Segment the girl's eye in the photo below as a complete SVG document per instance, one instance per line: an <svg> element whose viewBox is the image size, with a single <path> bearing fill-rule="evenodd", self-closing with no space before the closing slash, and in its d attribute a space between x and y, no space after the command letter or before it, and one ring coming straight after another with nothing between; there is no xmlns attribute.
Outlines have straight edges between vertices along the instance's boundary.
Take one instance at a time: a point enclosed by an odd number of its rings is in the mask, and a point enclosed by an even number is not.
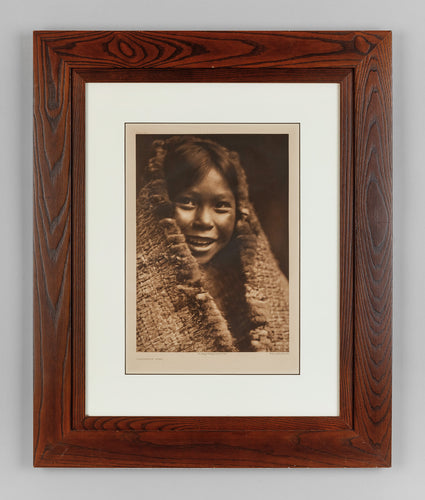
<svg viewBox="0 0 425 500"><path fill-rule="evenodd" d="M192 198L186 197L181 197L176 200L176 203L181 207L185 209L191 209L195 207L195 202Z"/></svg>
<svg viewBox="0 0 425 500"><path fill-rule="evenodd" d="M221 212L226 212L232 208L232 204L226 201L221 201L216 203L216 210L220 211Z"/></svg>

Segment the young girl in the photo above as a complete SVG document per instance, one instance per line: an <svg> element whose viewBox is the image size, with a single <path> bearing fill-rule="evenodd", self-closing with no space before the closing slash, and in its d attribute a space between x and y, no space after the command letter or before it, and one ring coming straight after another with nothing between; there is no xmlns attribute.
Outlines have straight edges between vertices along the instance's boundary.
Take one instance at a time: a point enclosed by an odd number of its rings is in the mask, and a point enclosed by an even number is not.
<svg viewBox="0 0 425 500"><path fill-rule="evenodd" d="M249 199L246 178L237 154L210 140L188 136L176 136L153 143L155 152L148 165L145 180L137 198L137 351L144 352L278 351L284 352L289 350L289 332L288 281L278 267Z"/></svg>

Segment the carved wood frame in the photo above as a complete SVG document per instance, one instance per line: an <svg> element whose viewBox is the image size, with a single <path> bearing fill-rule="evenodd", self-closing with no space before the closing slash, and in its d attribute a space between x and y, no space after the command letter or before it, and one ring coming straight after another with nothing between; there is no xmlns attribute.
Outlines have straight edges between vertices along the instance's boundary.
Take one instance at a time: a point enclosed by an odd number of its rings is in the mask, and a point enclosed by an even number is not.
<svg viewBox="0 0 425 500"><path fill-rule="evenodd" d="M391 456L392 207L391 32L361 32L92 32L35 32L34 37L34 465L60 467L360 467L390 466ZM340 417L86 417L84 407L85 300L84 295L85 100L84 83L93 81L294 82L338 82L341 88L341 192Z"/></svg>

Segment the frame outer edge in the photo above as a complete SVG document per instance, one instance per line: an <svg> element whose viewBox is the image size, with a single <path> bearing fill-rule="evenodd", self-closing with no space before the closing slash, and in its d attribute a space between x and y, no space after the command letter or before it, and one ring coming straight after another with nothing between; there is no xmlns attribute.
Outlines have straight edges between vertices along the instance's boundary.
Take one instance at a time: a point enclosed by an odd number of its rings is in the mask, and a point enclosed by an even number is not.
<svg viewBox="0 0 425 500"><path fill-rule="evenodd" d="M371 52L356 69L355 102L356 128L355 150L356 174L355 199L355 310L354 421L354 428L367 443L383 459L386 466L391 466L391 408L392 344L392 102L391 33Z"/></svg>
<svg viewBox="0 0 425 500"><path fill-rule="evenodd" d="M71 178L70 174L71 156L71 132L69 67L48 46L38 34L34 32L34 113L33 117L34 161L34 305L34 466L41 465L43 454L63 438L64 432L70 428L71 384L71 319L70 315L71 303Z"/></svg>
<svg viewBox="0 0 425 500"><path fill-rule="evenodd" d="M34 466L80 466L82 460L89 466L105 466L109 453L105 442L94 455L84 447L82 434L71 430L71 354L71 216L71 101L70 76L72 68L86 67L84 50L79 52L78 39L85 32L56 32L63 42L69 37L77 42L75 53L66 57L55 51L55 32L35 32L34 37L34 354ZM374 32L364 36L380 38L379 43L360 60L334 61L334 67L355 68L355 155L356 177L363 182L355 182L355 297L354 432L325 431L333 449L336 445L335 466L384 466L390 464L391 429L391 219L392 215L391 166L391 32ZM283 455L288 452L288 442L282 450L275 450L280 466L314 466L315 456L326 452L320 448L309 459L304 451L294 459ZM268 449L276 448L270 431L262 431L257 450L260 464ZM185 439L188 454L195 451L209 433L203 432L198 443ZM178 448L164 460L171 466L184 466L185 460L177 461ZM107 56L92 63L92 68L106 68L110 62ZM137 466L148 466L151 461L140 449L141 462ZM232 466L244 466L244 453L236 457ZM357 441L358 446L349 446L347 457L342 455L348 444L343 435L350 441ZM296 433L314 441L314 434L299 429ZM316 33L299 33L302 43ZM283 444L289 432L283 430L278 441ZM347 39L348 33L335 33L331 36ZM275 68L291 68L291 63L283 62ZM202 462L212 467L214 456ZM125 466L125 457L114 466ZM168 443L161 452L175 448ZM309 69L308 63L302 63L297 67ZM104 433L92 435L103 441ZM184 39L186 33L180 32L176 36ZM192 63L199 68L205 68L202 63ZM235 431L228 434L230 438L240 433ZM135 441L140 433L131 433ZM216 39L213 31L207 38ZM290 36L281 31L278 37ZM107 36L114 36L114 32L105 32ZM260 35L246 32L254 38ZM97 36L96 32L90 32L90 37ZM234 451L226 445L223 450ZM362 32L356 32L356 41ZM291 37L298 33L289 31Z"/></svg>

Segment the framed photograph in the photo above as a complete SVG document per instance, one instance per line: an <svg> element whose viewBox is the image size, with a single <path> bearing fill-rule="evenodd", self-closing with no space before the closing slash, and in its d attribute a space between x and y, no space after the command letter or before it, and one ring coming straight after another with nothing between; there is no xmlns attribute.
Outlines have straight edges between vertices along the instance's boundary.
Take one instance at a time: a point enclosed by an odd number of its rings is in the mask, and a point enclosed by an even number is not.
<svg viewBox="0 0 425 500"><path fill-rule="evenodd" d="M162 124L126 123L126 373L287 374L299 374L299 124Z"/></svg>
<svg viewBox="0 0 425 500"><path fill-rule="evenodd" d="M34 45L34 466L83 467L368 467L391 465L392 169L391 144L391 32L363 32L35 32Z"/></svg>

